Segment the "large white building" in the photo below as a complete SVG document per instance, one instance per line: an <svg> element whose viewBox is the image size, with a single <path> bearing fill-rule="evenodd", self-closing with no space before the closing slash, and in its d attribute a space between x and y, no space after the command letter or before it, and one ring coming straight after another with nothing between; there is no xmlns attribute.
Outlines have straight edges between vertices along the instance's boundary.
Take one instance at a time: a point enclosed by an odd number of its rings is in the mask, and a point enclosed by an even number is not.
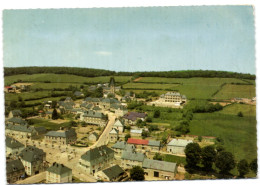
<svg viewBox="0 0 260 185"><path fill-rule="evenodd" d="M192 140L176 139L172 139L167 145L167 152L174 154L178 154L182 155L186 154L184 152L185 148L188 144L193 142Z"/></svg>

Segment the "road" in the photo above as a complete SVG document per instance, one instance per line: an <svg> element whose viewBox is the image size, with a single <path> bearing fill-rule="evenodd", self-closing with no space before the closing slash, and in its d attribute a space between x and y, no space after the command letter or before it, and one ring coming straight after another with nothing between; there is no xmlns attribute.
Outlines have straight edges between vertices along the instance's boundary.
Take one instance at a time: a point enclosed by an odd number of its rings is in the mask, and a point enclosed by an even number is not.
<svg viewBox="0 0 260 185"><path fill-rule="evenodd" d="M41 172L43 173L40 173L36 175L29 177L23 180L18 180L20 181L15 182L15 184L34 184L40 182L45 179L46 179L46 172Z"/></svg>
<svg viewBox="0 0 260 185"><path fill-rule="evenodd" d="M85 148L73 147L69 145L69 146L64 145L59 147L57 146L51 147L53 146L49 145L46 146L44 142L40 143L41 142L29 141L27 143L29 145L35 145L39 148L44 150L45 153L46 151L46 160L50 165L54 162L61 163L68 167L72 169L72 172L73 176L74 176L82 181L87 182L95 182L97 181L93 176L82 173L79 166L78 167L78 162L81 156L82 155L89 150L94 148L97 147L108 144L109 140L109 132L110 132L115 121L116 116L112 113L107 111L105 112L108 116L109 120L104 130L97 141L91 146ZM29 181L38 180L35 182L39 182L37 176L33 176L24 180L30 179L29 178L33 180ZM25 144L27 140L18 140L24 144ZM39 175L43 173L38 174Z"/></svg>

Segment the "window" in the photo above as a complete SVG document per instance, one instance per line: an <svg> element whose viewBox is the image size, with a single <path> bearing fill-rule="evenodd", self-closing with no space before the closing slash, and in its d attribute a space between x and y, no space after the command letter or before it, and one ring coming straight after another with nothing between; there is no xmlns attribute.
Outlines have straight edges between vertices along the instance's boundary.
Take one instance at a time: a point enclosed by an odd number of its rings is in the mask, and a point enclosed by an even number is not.
<svg viewBox="0 0 260 185"><path fill-rule="evenodd" d="M154 172L154 177L159 177L159 172L155 171Z"/></svg>

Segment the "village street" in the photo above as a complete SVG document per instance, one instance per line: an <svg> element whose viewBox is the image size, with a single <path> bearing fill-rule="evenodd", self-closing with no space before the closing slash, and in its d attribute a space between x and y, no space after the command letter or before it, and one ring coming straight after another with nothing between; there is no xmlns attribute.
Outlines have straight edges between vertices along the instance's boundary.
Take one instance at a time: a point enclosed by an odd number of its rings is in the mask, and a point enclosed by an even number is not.
<svg viewBox="0 0 260 185"><path fill-rule="evenodd" d="M73 176L74 176L82 181L87 182L95 182L97 181L93 176L81 173L80 166L78 166L78 162L81 156L82 155L87 151L96 147L98 147L102 145L106 145L109 141L109 132L110 132L115 121L116 116L112 113L107 111L105 112L108 116L109 120L104 130L97 141L91 146L85 148L85 147L79 148L81 147L76 147L68 145L64 145L62 146L46 144L44 142L21 139L17 139L25 145L34 145L39 148L44 150L45 153L46 151L46 160L50 165L54 162L60 163L72 169L72 172ZM33 177L30 181L31 184L34 178Z"/></svg>

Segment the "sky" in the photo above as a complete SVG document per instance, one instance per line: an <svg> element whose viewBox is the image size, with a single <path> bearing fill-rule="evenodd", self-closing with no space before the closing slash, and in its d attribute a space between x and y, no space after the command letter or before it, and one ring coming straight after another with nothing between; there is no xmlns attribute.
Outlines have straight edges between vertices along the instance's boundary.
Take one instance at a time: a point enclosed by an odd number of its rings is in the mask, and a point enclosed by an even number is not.
<svg viewBox="0 0 260 185"><path fill-rule="evenodd" d="M43 9L9 10L3 10L3 31L4 67L37 66L61 66L80 67L104 69L116 71L165 71L188 70L221 70L255 74L255 44L254 11L252 6L184 6L182 7L155 7L121 8L63 9Z"/></svg>

